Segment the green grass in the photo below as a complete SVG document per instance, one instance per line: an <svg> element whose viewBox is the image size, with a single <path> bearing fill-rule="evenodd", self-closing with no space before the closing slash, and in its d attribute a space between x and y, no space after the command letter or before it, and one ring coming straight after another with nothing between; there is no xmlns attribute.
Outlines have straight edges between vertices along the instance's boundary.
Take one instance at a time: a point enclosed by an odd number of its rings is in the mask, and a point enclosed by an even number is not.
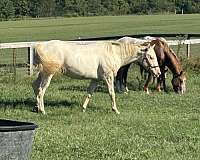
<svg viewBox="0 0 200 160"><path fill-rule="evenodd" d="M122 94L116 94L118 108L121 112L120 116L115 114L111 111L111 103L105 87L102 83L99 87L87 109L86 113L83 113L81 107L88 81L74 80L73 81L69 78L57 75L53 80L45 95L45 108L48 115L35 114L30 111L34 105L35 101L31 87L32 78L13 84L1 83L0 100L1 104L0 111L1 118L15 119L34 122L40 126L36 129L32 155L32 159L38 160L39 159L153 159L199 159L200 144L199 129L200 110L199 95L200 90L199 86L200 76L195 73L188 73L187 91L186 94L181 96L173 93L169 82L172 77L168 76L168 93L158 93L154 91L152 85L150 95L146 95L143 91L140 90L136 76L140 74L133 68L130 73L129 80L131 92L128 95Z"/></svg>
<svg viewBox="0 0 200 160"><path fill-rule="evenodd" d="M200 89L199 85L200 79L199 72L187 71L187 91L185 95L178 95L173 93L171 83L170 85L171 75L167 76L167 93L158 93L154 91L154 86L150 86L150 95L145 95L136 77L139 76L138 67L133 67L130 72L128 79L130 91L128 95L122 94L116 94L117 106L121 113L120 115L114 114L111 110L111 102L105 86L101 83L94 95L92 100L87 109L86 113L82 113L82 105L88 83L90 83L86 80L74 80L57 74L53 79L45 95L45 109L48 115L35 114L30 111L35 104L35 98L31 87L31 83L37 76L22 78L13 83L12 80L12 75L7 74L0 77L0 116L1 118L35 122L40 127L36 129L31 158L33 160L56 160L79 159L83 160L94 159L136 159L141 160L146 159L179 160L189 160L200 159L200 130L199 126L200 114L200 104L199 97ZM117 35L122 34L157 33L199 33L200 15L156 15L154 16L132 16L110 17L65 18L0 22L0 32L1 42L24 41L59 39L65 40L79 37L91 37ZM11 58L1 50L0 55L0 64L5 62ZM20 52L20 62L27 61L23 59L24 53ZM198 52L198 46L195 52Z"/></svg>
<svg viewBox="0 0 200 160"><path fill-rule="evenodd" d="M1 42L26 41L35 41L55 39L67 40L70 39L75 39L79 37L94 37L103 36L120 35L129 34L152 33L199 33L200 19L199 14L194 15L158 15L136 16L122 16L88 17L66 18L49 19L31 20L11 21L5 22L0 22L0 32Z"/></svg>

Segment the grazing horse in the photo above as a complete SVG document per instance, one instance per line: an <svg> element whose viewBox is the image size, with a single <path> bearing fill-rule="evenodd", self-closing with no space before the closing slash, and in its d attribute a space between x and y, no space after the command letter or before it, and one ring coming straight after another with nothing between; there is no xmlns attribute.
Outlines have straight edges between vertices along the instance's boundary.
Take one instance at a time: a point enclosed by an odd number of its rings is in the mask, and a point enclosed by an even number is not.
<svg viewBox="0 0 200 160"><path fill-rule="evenodd" d="M144 43L150 43L151 45L155 45L154 50L156 54L158 62L161 72L161 74L157 80L157 84L156 89L161 92L161 84L163 84L163 88L165 92L166 91L166 87L165 78L166 66L172 72L173 76L171 83L175 92L183 94L185 92L186 88L185 86L186 82L186 77L185 73L182 69L181 63L180 62L178 58L174 52L168 45L166 41L162 38L153 38L155 39L150 39L149 38L147 42ZM125 66L121 68L120 68L117 74L117 83L121 86L125 86L126 89L127 87L127 79L126 81L128 70L131 64L129 64ZM125 43L129 42L134 43L139 43L145 41L143 40L140 41L140 39L136 41L136 38L132 38L131 37L123 39L117 40ZM148 88L148 86L152 78L152 74L149 72L147 81L146 82L144 86L144 91L148 93L149 93ZM142 67L141 67L141 73L142 71Z"/></svg>
<svg viewBox="0 0 200 160"><path fill-rule="evenodd" d="M122 66L130 63L137 60L143 63L144 67L148 68L152 65L157 67L151 69L156 76L160 76L160 70L157 61L153 46L143 46L136 44L126 44L118 42L67 42L56 40L51 41L38 43L35 46L35 61L40 67L39 73L37 78L32 84L37 101L37 105L33 110L45 114L43 97L47 88L48 87L53 76L56 72L61 71L65 75L69 76L73 78L84 79L91 79L88 89L88 95L87 95L83 105L83 111L85 111L88 104L97 86L97 82L100 80L104 80L106 83L112 103L112 110L118 114L120 113L116 107L114 87L114 77L116 76L118 69Z"/></svg>

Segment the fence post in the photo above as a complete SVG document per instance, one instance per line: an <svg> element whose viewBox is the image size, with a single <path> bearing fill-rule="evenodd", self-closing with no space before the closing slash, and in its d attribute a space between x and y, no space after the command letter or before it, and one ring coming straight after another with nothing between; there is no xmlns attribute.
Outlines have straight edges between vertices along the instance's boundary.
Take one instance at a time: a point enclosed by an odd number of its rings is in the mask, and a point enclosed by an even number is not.
<svg viewBox="0 0 200 160"><path fill-rule="evenodd" d="M187 54L187 59L191 58L190 57L191 45L192 44L187 44L186 46L187 52L186 50ZM187 40L191 39L190 38L189 34L187 37Z"/></svg>
<svg viewBox="0 0 200 160"><path fill-rule="evenodd" d="M28 47L28 60L29 66L28 71L28 75L32 76L33 74L33 66L34 52L34 48L32 47Z"/></svg>
<svg viewBox="0 0 200 160"><path fill-rule="evenodd" d="M17 49L13 48L13 67L14 79L14 83L16 80L16 50Z"/></svg>

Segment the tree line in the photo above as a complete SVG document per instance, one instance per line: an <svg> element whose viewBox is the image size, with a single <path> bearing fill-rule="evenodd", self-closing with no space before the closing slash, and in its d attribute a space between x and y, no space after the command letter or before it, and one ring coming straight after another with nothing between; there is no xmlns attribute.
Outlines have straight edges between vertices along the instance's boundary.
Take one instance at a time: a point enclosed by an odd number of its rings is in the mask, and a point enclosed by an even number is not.
<svg viewBox="0 0 200 160"><path fill-rule="evenodd" d="M68 17L75 16L88 16L109 15L115 15L138 14L151 14L177 13L175 14L184 13L200 13L200 0L0 0L0 20L6 20L18 18L31 17L35 18L36 17L49 17L64 16Z"/></svg>

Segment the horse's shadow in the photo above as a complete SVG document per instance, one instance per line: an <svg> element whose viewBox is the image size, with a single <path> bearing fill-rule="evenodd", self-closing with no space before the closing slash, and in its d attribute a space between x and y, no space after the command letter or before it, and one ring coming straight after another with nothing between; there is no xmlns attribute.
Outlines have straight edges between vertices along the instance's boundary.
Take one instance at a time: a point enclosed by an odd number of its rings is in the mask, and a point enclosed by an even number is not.
<svg viewBox="0 0 200 160"><path fill-rule="evenodd" d="M8 100L1 100L0 98L0 105L1 103L0 107L5 108L10 108L8 107L15 108L18 106L24 106L32 108L36 105L36 100L29 98L26 99L18 100L12 100L6 99ZM49 99L45 100L45 107L71 107L75 105L78 105L78 102L74 101L70 101L64 100L58 101L48 100Z"/></svg>
<svg viewBox="0 0 200 160"><path fill-rule="evenodd" d="M127 85L129 89L129 90L136 91L143 91L144 83L145 85L145 80L141 80L137 79L138 80L133 80L127 83ZM161 88L162 92L169 93L173 92L173 89L169 86L167 84L166 89L166 91L164 91L162 85ZM156 91L156 81L154 84L153 82L148 86L149 90L154 91Z"/></svg>
<svg viewBox="0 0 200 160"><path fill-rule="evenodd" d="M63 86L58 89L61 91L67 91L65 92L70 91L74 91L87 92L88 90L88 88L89 84L88 86L84 85L85 86L75 85L72 85L68 86ZM95 91L95 92L99 92L106 93L108 92L108 90L105 84L103 83L99 83Z"/></svg>

